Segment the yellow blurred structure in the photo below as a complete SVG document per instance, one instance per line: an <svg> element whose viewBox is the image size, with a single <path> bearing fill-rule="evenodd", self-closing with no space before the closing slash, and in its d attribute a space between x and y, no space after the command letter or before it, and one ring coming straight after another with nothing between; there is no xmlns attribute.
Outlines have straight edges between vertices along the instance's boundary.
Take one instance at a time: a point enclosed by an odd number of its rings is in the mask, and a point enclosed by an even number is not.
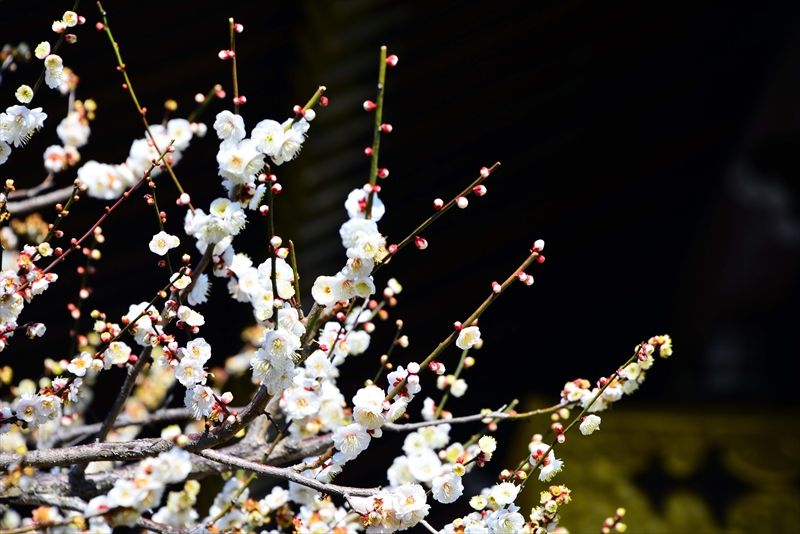
<svg viewBox="0 0 800 534"><path fill-rule="evenodd" d="M638 406L633 409L620 408L600 414L603 420L599 431L584 437L576 429L556 451L556 456L565 460L565 469L551 482L566 485L572 490L573 502L561 508L561 525L573 533L599 533L605 518L613 515L618 506L628 510L624 519L629 533L689 533L693 534L776 533L800 533L800 430L795 412L770 410L738 412L731 409L677 409L673 411L646 410ZM545 484L536 482L523 493L524 501L518 501L523 513L529 513ZM531 427L520 427L516 436L514 457L525 455L521 445L530 438Z"/></svg>

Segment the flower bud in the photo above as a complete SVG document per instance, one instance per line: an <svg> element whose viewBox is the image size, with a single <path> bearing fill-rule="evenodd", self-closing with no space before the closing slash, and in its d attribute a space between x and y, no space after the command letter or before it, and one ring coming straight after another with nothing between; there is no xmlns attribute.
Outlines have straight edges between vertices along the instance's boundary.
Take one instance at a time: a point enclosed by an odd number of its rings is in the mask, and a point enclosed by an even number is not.
<svg viewBox="0 0 800 534"><path fill-rule="evenodd" d="M428 244L427 240L421 237L417 236L415 238L415 244L417 248L421 250L425 250L428 246Z"/></svg>
<svg viewBox="0 0 800 534"><path fill-rule="evenodd" d="M373 101L369 100L366 100L363 104L364 109L369 112L373 111L376 107L376 105Z"/></svg>
<svg viewBox="0 0 800 534"><path fill-rule="evenodd" d="M465 197L458 197L456 201L457 206L461 209L465 209L468 205L468 199Z"/></svg>
<svg viewBox="0 0 800 534"><path fill-rule="evenodd" d="M498 294L502 292L502 287L498 282L494 281L493 283L492 281L492 289L493 293Z"/></svg>
<svg viewBox="0 0 800 534"><path fill-rule="evenodd" d="M381 168L377 170L377 175L379 178L384 179L388 177L389 175L389 170L386 168Z"/></svg>
<svg viewBox="0 0 800 534"><path fill-rule="evenodd" d="M264 216L268 215L269 211L269 206L267 205L263 205L259 207L259 213L263 216Z"/></svg>
<svg viewBox="0 0 800 534"><path fill-rule="evenodd" d="M481 177L486 178L489 176L490 172L488 168L484 167L483 166L480 170L480 173Z"/></svg>
<svg viewBox="0 0 800 534"><path fill-rule="evenodd" d="M280 194L282 191L282 186L278 183L274 183L271 187L273 194Z"/></svg>
<svg viewBox="0 0 800 534"><path fill-rule="evenodd" d="M407 371L412 374L416 374L419 373L420 369L420 365L418 363L414 362L410 362L407 366Z"/></svg>
<svg viewBox="0 0 800 534"><path fill-rule="evenodd" d="M373 152L373 151L372 147L366 147L364 150L364 154L368 156L372 156Z"/></svg>
<svg viewBox="0 0 800 534"><path fill-rule="evenodd" d="M328 97L325 96L321 96L319 100L319 105L323 107L327 106L329 103L329 101Z"/></svg>
<svg viewBox="0 0 800 534"><path fill-rule="evenodd" d="M478 196L483 196L487 193L487 189L484 185L480 184L481 185L478 185L473 188L473 192Z"/></svg>
<svg viewBox="0 0 800 534"><path fill-rule="evenodd" d="M397 55L392 54L386 58L386 63L389 67L393 67L397 65L399 59Z"/></svg>
<svg viewBox="0 0 800 534"><path fill-rule="evenodd" d="M244 28L242 24L238 23L234 25L234 31L237 33L242 33Z"/></svg>
<svg viewBox="0 0 800 534"><path fill-rule="evenodd" d="M438 211L442 209L444 205L443 199L437 198L433 201L434 208Z"/></svg>
<svg viewBox="0 0 800 534"><path fill-rule="evenodd" d="M307 109L304 114L304 118L309 122L314 120L316 116L316 112L312 109Z"/></svg>
<svg viewBox="0 0 800 534"><path fill-rule="evenodd" d="M380 126L381 131L384 133L391 133L393 128L392 128L391 124L387 124L385 123Z"/></svg>
<svg viewBox="0 0 800 534"><path fill-rule="evenodd" d="M532 251L533 250L534 252L538 252L542 251L545 245L544 241L541 239L539 239L534 242Z"/></svg>
<svg viewBox="0 0 800 534"><path fill-rule="evenodd" d="M295 113L297 115L301 115L303 114L303 110L302 106L298 105L294 105L296 106L293 106L293 113Z"/></svg>

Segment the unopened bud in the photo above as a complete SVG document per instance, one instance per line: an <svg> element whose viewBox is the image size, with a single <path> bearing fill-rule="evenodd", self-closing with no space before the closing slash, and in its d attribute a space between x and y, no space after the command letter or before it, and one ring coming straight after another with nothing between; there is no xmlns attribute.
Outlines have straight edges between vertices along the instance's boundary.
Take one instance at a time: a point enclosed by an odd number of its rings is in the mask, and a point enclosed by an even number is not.
<svg viewBox="0 0 800 534"><path fill-rule="evenodd" d="M484 167L483 166L480 170L480 173L481 177L486 178L489 176L490 172L488 168Z"/></svg>
<svg viewBox="0 0 800 534"><path fill-rule="evenodd" d="M302 106L298 105L295 105L293 108L293 112L297 115L301 115L303 114L303 110Z"/></svg>
<svg viewBox="0 0 800 534"><path fill-rule="evenodd" d="M242 33L244 28L242 24L237 23L237 24L234 25L234 31L237 33Z"/></svg>
<svg viewBox="0 0 800 534"><path fill-rule="evenodd" d="M392 54L386 58L386 63L389 67L393 67L397 65L399 59L397 55Z"/></svg>
<svg viewBox="0 0 800 534"><path fill-rule="evenodd" d="M465 197L458 197L456 202L457 206L461 209L465 209L468 205L468 199Z"/></svg>
<svg viewBox="0 0 800 534"><path fill-rule="evenodd" d="M305 120L309 122L314 120L316 116L316 112L312 109L307 109L309 110L306 110L304 114L303 113Z"/></svg>
<svg viewBox="0 0 800 534"><path fill-rule="evenodd" d="M363 104L364 109L369 112L375 110L376 106L374 102L370 100L366 100Z"/></svg>
<svg viewBox="0 0 800 534"><path fill-rule="evenodd" d="M377 175L379 178L384 179L388 177L389 175L389 170L386 168L381 168L377 170Z"/></svg>
<svg viewBox="0 0 800 534"><path fill-rule="evenodd" d="M534 242L532 251L537 252L541 252L543 249L545 245L544 241L541 239L539 239Z"/></svg>
<svg viewBox="0 0 800 534"><path fill-rule="evenodd" d="M434 208L438 211L442 209L444 205L444 203L442 199L438 198L433 201Z"/></svg>
<svg viewBox="0 0 800 534"><path fill-rule="evenodd" d="M329 102L329 101L328 97L324 96L321 96L319 100L319 105L323 107L327 106Z"/></svg>
<svg viewBox="0 0 800 534"><path fill-rule="evenodd" d="M428 244L427 240L419 236L415 236L415 244L417 248L421 250L425 250L428 246Z"/></svg>
<svg viewBox="0 0 800 534"><path fill-rule="evenodd" d="M373 150L372 147L366 147L364 150L364 154L368 156L370 156L373 154Z"/></svg>
<svg viewBox="0 0 800 534"><path fill-rule="evenodd" d="M493 282L492 283L492 289L493 293L498 294L502 292L502 285L495 281Z"/></svg>
<svg viewBox="0 0 800 534"><path fill-rule="evenodd" d="M278 236L273 236L270 241L270 244L275 248L280 247L282 243L282 238Z"/></svg>
<svg viewBox="0 0 800 534"><path fill-rule="evenodd" d="M381 131L384 133L391 133L393 128L392 128L391 124L387 124L385 123L380 126Z"/></svg>
<svg viewBox="0 0 800 534"><path fill-rule="evenodd" d="M269 206L267 205L263 205L259 207L259 213L263 216L264 216L268 215L269 211Z"/></svg>
<svg viewBox="0 0 800 534"><path fill-rule="evenodd" d="M480 184L481 185L478 185L473 188L473 192L478 196L483 196L487 193L487 189L484 185Z"/></svg>
<svg viewBox="0 0 800 534"><path fill-rule="evenodd" d="M279 194L282 192L282 188L281 184L277 183L274 183L271 187L273 194Z"/></svg>

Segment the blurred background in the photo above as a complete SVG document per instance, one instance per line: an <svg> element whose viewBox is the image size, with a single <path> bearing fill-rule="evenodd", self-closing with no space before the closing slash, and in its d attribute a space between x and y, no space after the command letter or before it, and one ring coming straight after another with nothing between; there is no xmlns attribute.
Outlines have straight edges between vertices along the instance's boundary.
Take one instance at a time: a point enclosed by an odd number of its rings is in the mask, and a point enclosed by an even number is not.
<svg viewBox="0 0 800 534"><path fill-rule="evenodd" d="M486 183L489 193L441 219L425 233L428 250L405 249L375 280L379 287L394 276L406 287L385 326L379 325L368 352L347 362L341 387L348 398L376 369L394 334L393 319L402 319L411 345L395 357L398 364L421 360L487 297L493 280L503 281L527 256L534 239L544 238L546 262L531 269L536 284L512 286L480 319L485 347L474 354L478 364L463 375L470 387L465 397L447 406L458 416L518 399L520 411L554 404L565 382L580 377L595 381L627 360L634 345L658 333L673 336L675 356L656 363L642 388L604 415L602 431L588 438L572 434L559 450L567 466L556 482L572 488L574 502L561 510L562 524L572 532L596 532L619 505L627 507L629 532L800 532L800 436L793 368L798 351L791 340L798 327L800 92L800 6L795 2L488 2L423 2L331 1L204 3L179 0L127 2L108 0L104 5L134 87L152 122L160 122L165 99L176 99L180 118L195 108L193 97L219 83L231 94L231 65L216 54L229 46L228 16L245 25L237 43L240 91L248 98L241 111L248 129L264 118L282 121L324 84L331 104L319 109L299 159L274 169L285 189L276 202L277 233L296 244L306 310L315 277L337 272L346 261L337 230L346 219L344 197L367 180L373 116L362 109L363 100L375 98L380 44L400 59L387 73L384 118L395 130L382 138L381 162L391 173L380 185L387 210L379 229L397 243L432 213L433 198L450 199L496 160L503 165ZM93 29L100 16L93 2L80 3L87 25L77 28L78 42L59 51L80 79L77 98L93 98L99 106L82 159L119 164L144 129L122 82L106 35ZM117 318L162 287L164 274L146 245L159 228L138 193L102 226L107 239L85 309L97 308ZM42 358L65 358L71 321L66 305L76 299L78 257L58 268L61 279L25 310L22 320L44 320L49 330L42 340L15 339L2 356L3 365L25 361L18 374L40 375ZM45 88L33 101L50 115L44 130L0 168L0 177L31 188L45 177L40 154L58 140L54 128L67 112L66 99ZM0 45L54 40L48 27L71 5L66 2L2 0ZM193 142L175 171L198 207L223 194L216 171L214 132ZM203 328L219 362L241 349L240 330L253 320L247 306L234 306L219 279L202 314L226 314L227 322ZM503 453L469 482L468 493L493 484L496 473L519 463L531 434L549 429L547 417L498 429ZM336 482L380 484L396 450L387 445ZM68 237L82 234L103 211L103 201L83 200L62 227ZM13 106L16 86L36 80L40 66L36 60L2 76L0 102ZM259 263L265 258L266 221L256 220L235 245ZM162 176L158 196L168 215L167 232L184 236L174 186ZM227 101L214 101L200 119L210 126L216 113L233 107ZM453 519L454 507L430 517L438 527ZM423 394L440 395L431 376L423 378ZM453 369L459 352L452 347L441 360ZM465 439L478 428L453 429L453 439ZM57 185L68 185L75 171L57 176ZM123 381L103 381L111 396ZM195 251L187 237L180 251ZM468 513L465 501L455 513Z"/></svg>

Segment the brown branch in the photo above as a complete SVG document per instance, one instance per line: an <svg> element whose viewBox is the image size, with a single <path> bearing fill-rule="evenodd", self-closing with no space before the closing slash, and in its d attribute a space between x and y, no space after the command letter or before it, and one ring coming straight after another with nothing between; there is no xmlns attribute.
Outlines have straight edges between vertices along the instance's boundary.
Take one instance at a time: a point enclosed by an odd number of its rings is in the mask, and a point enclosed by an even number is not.
<svg viewBox="0 0 800 534"><path fill-rule="evenodd" d="M52 207L54 204L63 202L70 198L73 193L73 185L22 200L9 200L7 206L9 212L16 216L22 215L47 207Z"/></svg>
<svg viewBox="0 0 800 534"><path fill-rule="evenodd" d="M40 498L42 495L73 496L88 498L107 493L118 479L133 479L137 466L133 464L110 471L84 475L85 479L79 482L71 481L66 473L40 472L29 478L30 483L24 490L17 486L8 486L0 480L0 503L14 504L26 499ZM287 445L285 440L277 444L270 457L270 465L287 464L309 456L319 455L331 446L332 440L330 433L305 440L295 446ZM254 443L241 443L219 450L224 454L252 461L261 461L267 443L262 439ZM187 479L200 479L231 470L229 466L194 455L191 460L193 468ZM121 444L103 443L94 446L107 447ZM172 443L166 442L171 447Z"/></svg>
<svg viewBox="0 0 800 534"><path fill-rule="evenodd" d="M535 410L528 412L520 413L491 412L483 414L476 414L448 419L442 419L403 424L386 423L380 428L394 432L400 432L411 431L429 426L445 424L459 424L485 420L485 419L508 420L522 419L541 414L549 413L565 407L570 403L560 403L551 407Z"/></svg>
<svg viewBox="0 0 800 534"><path fill-rule="evenodd" d="M341 496L353 496L366 497L377 494L381 489L377 488L361 488L340 486L332 484L325 484L313 478L297 473L290 469L276 467L245 460L213 450L199 451L198 455L225 465L251 471L271 477L293 482L327 494L335 494Z"/></svg>

